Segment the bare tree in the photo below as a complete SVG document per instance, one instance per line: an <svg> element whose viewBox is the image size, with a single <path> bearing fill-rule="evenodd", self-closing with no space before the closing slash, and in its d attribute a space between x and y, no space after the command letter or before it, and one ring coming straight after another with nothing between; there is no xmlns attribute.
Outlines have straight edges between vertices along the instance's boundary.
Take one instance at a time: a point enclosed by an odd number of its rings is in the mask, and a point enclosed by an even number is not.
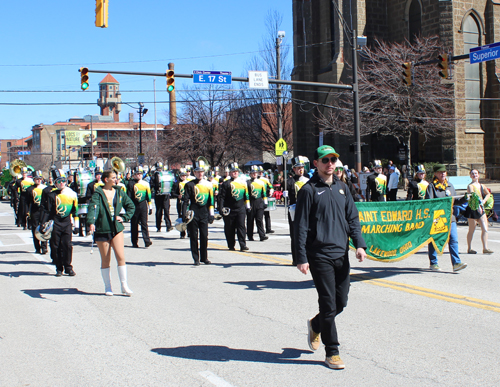
<svg viewBox="0 0 500 387"><path fill-rule="evenodd" d="M168 161L172 163L190 160L194 162L200 156L205 156L212 166L221 165L233 160L240 162L244 159L248 146L242 143L241 131L238 126L239 116L230 113L238 110L240 106L238 96L233 92L222 86L210 86L206 88L195 87L182 93L183 105L182 111L178 116L178 124L167 136Z"/></svg>
<svg viewBox="0 0 500 387"><path fill-rule="evenodd" d="M427 139L452 131L454 127L453 90L450 86L441 83L436 64L414 65L437 58L437 53L445 51L439 44L439 38L435 37L417 38L412 45L407 41L402 44L375 40L373 47L364 47L361 54L362 62L358 72L359 82L360 129L362 135L377 133L381 135L393 136L407 146L410 155L411 134L421 134ZM353 122L351 93L339 93L333 101L332 106L317 114L317 122L324 133L333 132L345 135L352 135ZM414 74L412 86L403 84L402 66L406 62L412 62Z"/></svg>

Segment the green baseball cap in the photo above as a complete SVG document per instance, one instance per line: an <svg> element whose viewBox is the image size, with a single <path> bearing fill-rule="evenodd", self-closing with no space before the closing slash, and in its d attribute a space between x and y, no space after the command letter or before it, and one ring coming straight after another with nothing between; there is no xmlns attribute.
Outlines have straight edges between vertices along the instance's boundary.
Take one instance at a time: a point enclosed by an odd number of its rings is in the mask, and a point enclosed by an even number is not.
<svg viewBox="0 0 500 387"><path fill-rule="evenodd" d="M315 152L314 159L317 160L322 158L330 154L332 154L336 157L339 157L339 155L335 150L334 148L328 145L325 145L318 147Z"/></svg>
<svg viewBox="0 0 500 387"><path fill-rule="evenodd" d="M446 172L446 166L442 164L437 164L433 166L433 172Z"/></svg>

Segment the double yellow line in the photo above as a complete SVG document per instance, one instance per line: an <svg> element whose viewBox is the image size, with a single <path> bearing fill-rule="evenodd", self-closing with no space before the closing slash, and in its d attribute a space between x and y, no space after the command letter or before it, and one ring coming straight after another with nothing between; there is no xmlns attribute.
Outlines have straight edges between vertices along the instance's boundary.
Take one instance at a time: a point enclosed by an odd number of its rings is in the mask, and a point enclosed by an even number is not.
<svg viewBox="0 0 500 387"><path fill-rule="evenodd" d="M369 284L388 288L409 293L440 300L453 303L460 304L476 308L500 313L500 303L493 302L435 290L382 279L379 279L362 274L351 274L351 277ZM235 251L234 253L240 254L283 265L290 265L290 260L276 257L271 255L256 253L250 253ZM227 250L227 247L209 242L209 246L221 250Z"/></svg>

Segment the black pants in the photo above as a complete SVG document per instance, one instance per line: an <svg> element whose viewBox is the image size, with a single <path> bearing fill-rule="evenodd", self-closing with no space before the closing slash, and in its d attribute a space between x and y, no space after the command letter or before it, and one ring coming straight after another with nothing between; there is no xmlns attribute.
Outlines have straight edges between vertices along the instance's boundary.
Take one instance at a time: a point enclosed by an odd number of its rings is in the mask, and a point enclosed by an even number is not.
<svg viewBox="0 0 500 387"><path fill-rule="evenodd" d="M224 217L224 231L228 247L228 248L233 249L235 248L235 237L237 233L240 250L246 246L245 237L246 230L245 229L245 222L246 210L244 206L239 209L235 210L231 209L230 214Z"/></svg>
<svg viewBox="0 0 500 387"><path fill-rule="evenodd" d="M33 241L36 253L37 252L38 253L42 252L46 253L48 249L47 248L47 242L45 241L41 242L36 238L35 233L36 229L39 224L40 217L40 213L41 212L37 211L35 212L31 212L30 217L30 226L32 233Z"/></svg>
<svg viewBox="0 0 500 387"><path fill-rule="evenodd" d="M389 201L397 201L397 193L398 189L396 188L394 189L392 189L388 190L387 199Z"/></svg>
<svg viewBox="0 0 500 387"><path fill-rule="evenodd" d="M68 217L61 220L55 217L51 239L51 255L57 271L65 271L67 274L72 268L72 225L68 215Z"/></svg>
<svg viewBox="0 0 500 387"><path fill-rule="evenodd" d="M148 226L148 206L147 201L144 201L136 205L135 211L131 221L131 237L132 245L137 246L138 244L138 233L139 223L141 226L141 230L143 239L145 244L150 242Z"/></svg>
<svg viewBox="0 0 500 387"><path fill-rule="evenodd" d="M260 205L252 205L252 208L250 212L247 216L247 234L248 240L253 240L254 228L254 222L257 226L257 231L259 236L261 240L265 237L265 234L263 222L264 210L262 202Z"/></svg>
<svg viewBox="0 0 500 387"><path fill-rule="evenodd" d="M335 321L335 317L342 312L347 303L348 294L350 285L349 271L350 265L349 266L348 252L344 257L333 259L318 254L314 255L308 255L308 261L315 286L318 294L319 312L312 320L312 329L317 333L321 333L321 338L326 350L326 356L333 356L339 354L339 343Z"/></svg>
<svg viewBox="0 0 500 387"><path fill-rule="evenodd" d="M270 212L268 211L264 211L264 212L265 225L266 233L270 233L272 230L271 225L271 221Z"/></svg>
<svg viewBox="0 0 500 387"><path fill-rule="evenodd" d="M182 216L182 203L178 198L176 202L176 206L178 217L179 218L183 217ZM186 235L186 232L184 231L182 232L180 232L181 239L182 237L183 239Z"/></svg>
<svg viewBox="0 0 500 387"><path fill-rule="evenodd" d="M193 259L196 262L205 262L208 258L207 247L208 249L208 218L204 219L197 219L196 217L188 224L188 228L190 239L190 247ZM198 230L199 232L199 236L200 242L198 247Z"/></svg>
<svg viewBox="0 0 500 387"><path fill-rule="evenodd" d="M155 200L156 214L155 212L156 220L156 227L159 231L161 229L162 221L162 216L164 216L166 228L169 229L172 227L171 221L169 216L170 200L170 195L160 195L156 194L155 196Z"/></svg>
<svg viewBox="0 0 500 387"><path fill-rule="evenodd" d="M290 233L291 243L292 263L295 267L297 265L296 258L296 248L294 242L294 226L293 222L291 218L290 212L288 212L288 221Z"/></svg>
<svg viewBox="0 0 500 387"><path fill-rule="evenodd" d="M27 201L25 197L21 195L19 201L17 215L17 225L24 227L28 226L27 225L28 205Z"/></svg>

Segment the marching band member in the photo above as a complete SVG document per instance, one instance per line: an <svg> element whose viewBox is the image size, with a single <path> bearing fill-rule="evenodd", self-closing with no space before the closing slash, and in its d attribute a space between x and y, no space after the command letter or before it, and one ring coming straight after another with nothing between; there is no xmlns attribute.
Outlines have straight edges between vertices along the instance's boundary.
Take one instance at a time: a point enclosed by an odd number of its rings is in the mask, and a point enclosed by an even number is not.
<svg viewBox="0 0 500 387"><path fill-rule="evenodd" d="M43 182L43 178L42 171L36 171L36 172L33 178L34 184L27 189L28 202L30 219L30 225L32 232L33 241L36 253L42 254L46 254L48 250L46 241L40 241L36 238L35 233L37 227L40 223L40 214L41 200L43 191L47 186Z"/></svg>
<svg viewBox="0 0 500 387"><path fill-rule="evenodd" d="M51 255L56 266L56 277L62 276L63 271L70 276L76 275L73 269L72 262L72 230L71 215L74 217L75 227L78 227L79 220L78 215L78 198L75 192L66 186L67 179L63 171L59 169L54 169L52 173L55 182L56 188L46 195L46 200L42 200L42 211L40 215L40 224L43 224L50 220L54 222L50 243L51 243Z"/></svg>
<svg viewBox="0 0 500 387"><path fill-rule="evenodd" d="M224 231L229 250L235 250L235 233L237 236L241 251L245 251L250 249L246 246L245 237L245 219L246 211L250 211L250 207L248 189L245 178L239 178L239 174L240 170L237 162L231 163L230 178L220 185L218 201L218 207L222 213L224 221Z"/></svg>
<svg viewBox="0 0 500 387"><path fill-rule="evenodd" d="M138 227L140 222L142 235L146 249L153 244L149 236L148 223L148 214L152 215L151 196L150 185L142 179L143 175L143 169L139 166L134 170L133 177L128 183L127 190L127 194L132 200L135 206L135 212L131 220L131 236L132 246L138 248Z"/></svg>
<svg viewBox="0 0 500 387"><path fill-rule="evenodd" d="M176 207L179 219L182 217L182 199L184 195L185 184L187 183L187 174L186 169L182 168L180 170L178 181L175 182L172 188L172 196L177 199L176 202ZM181 239L185 238L186 232L184 231L179 234Z"/></svg>
<svg viewBox="0 0 500 387"><path fill-rule="evenodd" d="M17 223L18 227L23 227L23 231L27 229L27 220L29 208L28 207L28 200L27 189L31 186L35 184L32 178L28 176L28 167L21 167L21 178L16 181L15 188L19 195L18 207L17 218Z"/></svg>
<svg viewBox="0 0 500 387"><path fill-rule="evenodd" d="M302 156L298 156L292 159L292 168L295 175L287 180L286 189L284 196L289 198L289 206L296 204L297 200L297 195L302 186L310 179L304 176L305 170L305 164L309 161L306 157ZM288 221L291 241L292 263L293 267L297 265L296 256L297 255L294 240L294 224L289 210L288 215Z"/></svg>
<svg viewBox="0 0 500 387"><path fill-rule="evenodd" d="M382 173L382 166L380 160L375 160L374 164L374 173L368 176L367 179L366 202L371 201L375 202L379 201L384 202L386 201L387 179L387 176Z"/></svg>
<svg viewBox="0 0 500 387"><path fill-rule="evenodd" d="M9 193L10 199L10 205L13 209L14 211L15 223L19 227L17 220L18 212L18 199L19 201L16 185L17 178L16 176L12 176L12 180L8 183L7 190L8 195Z"/></svg>
<svg viewBox="0 0 500 387"><path fill-rule="evenodd" d="M196 161L196 168L194 169L195 179L185 184L182 202L182 207L183 221L185 222L188 208L194 212L193 218L188 224L190 243L190 247L195 266L200 266L200 261L205 264L209 264L207 248L208 246L208 223L212 224L214 220L214 203L213 188L211 183L204 179L205 168L205 164L203 160ZM198 247L198 230L200 242Z"/></svg>
<svg viewBox="0 0 500 387"><path fill-rule="evenodd" d="M265 175L264 170L262 166L258 166L259 170L258 174L260 174L258 178L264 182L266 187L266 195L268 198L272 196L274 191L273 187L270 181ZM270 212L268 211L264 211L264 215L265 225L266 234L274 233L274 230L272 230Z"/></svg>
<svg viewBox="0 0 500 387"><path fill-rule="evenodd" d="M111 284L110 270L111 252L111 248L114 251L117 263L122 293L127 296L131 296L133 293L128 286L127 279L127 271L124 250L124 229L123 222L130 220L132 218L135 209L132 201L128 196L119 186L115 185L118 180L116 173L113 171L105 171L102 176L103 185L96 188L89 204L89 209L87 221L89 225L90 233L94 233L94 239L98 246L101 257L101 273L105 287L105 293L108 297L113 295ZM121 212L122 208L126 211Z"/></svg>
<svg viewBox="0 0 500 387"><path fill-rule="evenodd" d="M419 165L412 181L409 183L407 191L407 196L406 200L420 200L425 198L426 191L429 184L425 179L426 173L425 169L423 165Z"/></svg>
<svg viewBox="0 0 500 387"><path fill-rule="evenodd" d="M253 235L254 233L254 222L257 226L257 231L261 242L268 239L265 233L263 222L264 210L267 206L267 196L266 194L267 188L264 181L258 178L259 167L255 165L251 165L250 178L247 182L251 209L247 216L247 236L249 241L254 241Z"/></svg>
<svg viewBox="0 0 500 387"><path fill-rule="evenodd" d="M170 201L170 194L165 194L162 192L161 179L161 175L163 171L163 164L160 162L155 163L156 169L152 177L152 187L155 193L155 206L156 210L155 215L157 232L161 231L162 216L164 217L167 231L168 232L172 231L173 229L169 215Z"/></svg>

